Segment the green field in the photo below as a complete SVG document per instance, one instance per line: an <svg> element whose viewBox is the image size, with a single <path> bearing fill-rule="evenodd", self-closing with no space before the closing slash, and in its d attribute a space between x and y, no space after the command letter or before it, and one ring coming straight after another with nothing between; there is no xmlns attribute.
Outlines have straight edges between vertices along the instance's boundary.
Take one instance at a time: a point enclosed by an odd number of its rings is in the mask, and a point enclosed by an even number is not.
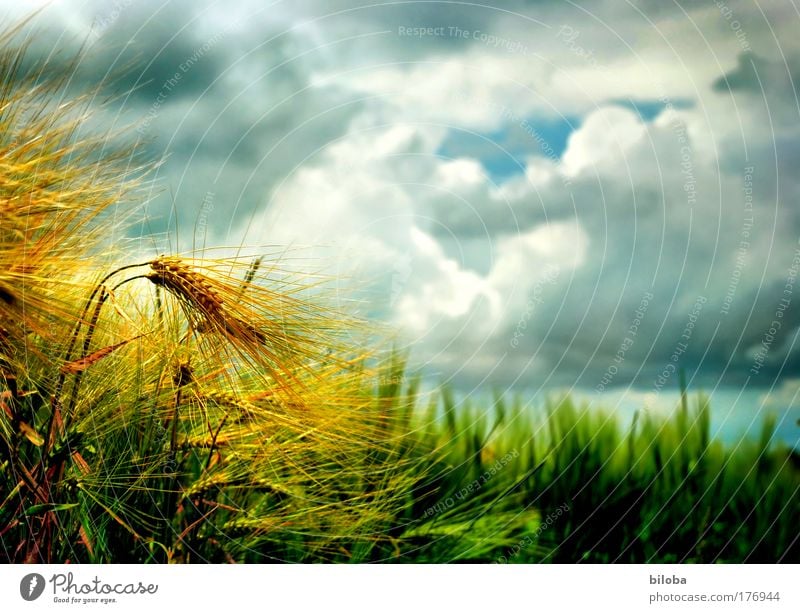
<svg viewBox="0 0 800 613"><path fill-rule="evenodd" d="M3 440L15 454L4 462L0 492L4 501L0 517L4 558L19 559L33 535L42 540L52 561L91 562L265 562L451 562L524 563L555 562L798 562L800 470L797 453L770 443L774 423L765 421L761 440L725 446L709 438L709 403L703 396L686 396L671 418L658 420L639 413L632 424L619 424L602 412L578 407L567 398L532 411L519 400L498 399L490 406L457 405L446 389L423 405L416 397L414 379L402 389L396 365L391 385L380 387L371 408L384 419L372 420L370 443L341 449L341 457L329 450L296 449L312 457L285 461L262 459L257 472L228 459L208 469L209 451L186 445L171 455L164 428L145 418L131 419L127 427L77 433L69 444L93 467L86 473L78 462L62 464L63 474L47 504L37 504L12 461L34 474L38 462L55 462L66 454L57 446L46 459L30 436ZM45 525L51 517L53 533L36 532L37 524ZM292 474L292 463L305 475Z"/></svg>
<svg viewBox="0 0 800 613"><path fill-rule="evenodd" d="M520 399L510 403L499 397L492 407L456 406L447 392L436 408L444 420L420 420L420 439L436 460L436 473L419 486L425 496L413 495L413 531L421 548L408 556L434 561L467 560L510 562L753 562L798 561L798 523L800 516L798 453L771 443L775 421L766 419L760 440L724 445L709 438L711 405L706 397L686 395L671 417L658 419L640 411L631 424L621 424L602 411L580 407L566 397L532 412ZM452 500L452 506L426 520L419 518L421 508L446 508ZM472 483L481 487L467 496L457 495ZM465 526L465 535L453 535Z"/></svg>

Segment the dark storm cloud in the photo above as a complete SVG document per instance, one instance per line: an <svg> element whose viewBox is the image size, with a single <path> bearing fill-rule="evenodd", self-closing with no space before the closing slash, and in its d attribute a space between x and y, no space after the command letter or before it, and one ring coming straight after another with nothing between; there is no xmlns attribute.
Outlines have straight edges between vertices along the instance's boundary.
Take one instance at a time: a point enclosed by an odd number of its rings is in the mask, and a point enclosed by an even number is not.
<svg viewBox="0 0 800 613"><path fill-rule="evenodd" d="M744 52L739 55L737 67L732 71L722 76L714 82L713 86L716 91L746 92L760 96L765 94L769 95L788 96L788 102L797 97L800 86L800 57L790 57L782 61L772 61L759 57L755 52Z"/></svg>
<svg viewBox="0 0 800 613"><path fill-rule="evenodd" d="M149 204L149 231L174 230L173 205L182 226L182 243L186 246L197 220L212 242L222 240L235 218L247 218L260 206L276 181L323 144L342 135L358 104L341 104L337 93L309 87L312 72L321 52L291 61L306 48L302 34L289 30L278 20L272 21L254 4L242 13L241 22L232 27L209 24L208 5L174 1L163 6L148 4L127 6L102 32L87 54L86 75L101 74L108 64L132 66L114 85L120 90L133 89L133 94L125 99L121 113L134 120L153 157L166 159L155 180L164 192Z"/></svg>

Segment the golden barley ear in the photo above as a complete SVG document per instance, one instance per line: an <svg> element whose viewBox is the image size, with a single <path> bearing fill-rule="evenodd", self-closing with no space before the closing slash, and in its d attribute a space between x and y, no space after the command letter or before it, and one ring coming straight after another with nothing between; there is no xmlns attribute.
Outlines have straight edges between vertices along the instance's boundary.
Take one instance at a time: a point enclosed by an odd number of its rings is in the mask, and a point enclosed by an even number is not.
<svg viewBox="0 0 800 613"><path fill-rule="evenodd" d="M236 273L244 262L233 260L194 260L190 262L179 257L162 256L148 263L152 271L142 276L175 298L188 319L192 331L218 347L215 351L230 356L230 363L241 362L266 374L273 384L288 394L303 395L309 392L304 386L306 379L297 373L305 369L319 371L327 364L337 364L340 369L351 368L341 356L353 352L353 345L343 342L341 332L355 329L358 325L353 319L335 311L325 304L300 295L303 290L314 286L301 280L281 286L268 279L259 279L256 275L264 259L260 258L249 264L243 278ZM234 350L232 355L225 347Z"/></svg>
<svg viewBox="0 0 800 613"><path fill-rule="evenodd" d="M194 271L187 265L177 258L160 258L151 262L150 267L155 271L146 277L155 284L163 287L196 310L210 321L224 321L225 315L222 309L223 302L218 293L214 291L211 282L202 275Z"/></svg>

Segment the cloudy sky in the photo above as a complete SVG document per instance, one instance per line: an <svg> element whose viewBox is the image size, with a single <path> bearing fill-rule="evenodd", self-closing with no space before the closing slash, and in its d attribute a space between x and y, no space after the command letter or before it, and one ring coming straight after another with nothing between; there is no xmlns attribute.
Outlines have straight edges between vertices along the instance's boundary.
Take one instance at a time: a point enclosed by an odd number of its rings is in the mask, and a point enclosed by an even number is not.
<svg viewBox="0 0 800 613"><path fill-rule="evenodd" d="M714 390L722 407L740 406L736 419L745 424L764 409L781 411L783 435L795 439L800 371L797 336L800 324L800 172L800 107L797 82L800 77L800 11L793 1L513 1L499 3L342 1L54 1L25 3L27 8L49 4L34 23L41 33L33 52L44 54L86 46L80 79L109 82L112 90L127 92L109 115L110 121L130 125L154 159L163 159L140 234L170 237L173 249L247 244L292 246L340 280L343 296L358 296L362 311L397 328L426 372L461 389L577 390L610 403L652 403L673 398L681 368L695 389ZM24 13L18 2L1 1L0 14L7 22Z"/></svg>

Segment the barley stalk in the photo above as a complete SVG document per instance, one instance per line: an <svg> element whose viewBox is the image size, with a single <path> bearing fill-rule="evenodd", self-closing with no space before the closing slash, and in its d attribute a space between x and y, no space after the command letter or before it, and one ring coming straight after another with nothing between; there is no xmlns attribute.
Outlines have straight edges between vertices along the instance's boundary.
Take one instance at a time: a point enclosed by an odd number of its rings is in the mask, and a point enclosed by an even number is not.
<svg viewBox="0 0 800 613"><path fill-rule="evenodd" d="M238 397L236 394L223 391L209 391L199 395L200 400L209 400L222 407L229 407L237 410L240 414L240 419L246 419L251 418L258 413L257 407L249 402Z"/></svg>

